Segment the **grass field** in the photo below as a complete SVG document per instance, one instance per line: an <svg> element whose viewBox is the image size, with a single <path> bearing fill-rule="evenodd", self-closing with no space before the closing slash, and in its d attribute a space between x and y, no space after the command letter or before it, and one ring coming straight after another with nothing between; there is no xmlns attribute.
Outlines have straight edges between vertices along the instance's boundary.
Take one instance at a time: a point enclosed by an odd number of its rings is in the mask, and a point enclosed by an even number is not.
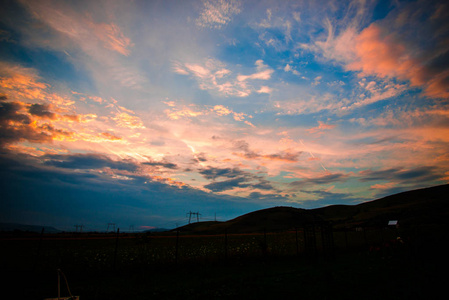
<svg viewBox="0 0 449 300"><path fill-rule="evenodd" d="M121 234L118 240L115 234L61 234L38 236L4 235L1 240L1 271L8 278L2 291L16 295L13 299L43 299L57 296L57 268L61 269L67 277L72 295L78 295L83 299L213 299L278 299L287 297L301 299L425 299L437 294L444 286L446 277L440 275L445 269L445 251L441 242L447 239L447 231L441 227L416 229L411 233L404 233L403 242L394 242L400 232L393 230L372 230L361 232L334 232L335 253L324 255L320 235L316 235L317 253L306 253L302 231L294 231L273 233L197 236L182 235L176 236L138 234L134 235ZM66 288L62 285L61 294L67 296Z"/></svg>

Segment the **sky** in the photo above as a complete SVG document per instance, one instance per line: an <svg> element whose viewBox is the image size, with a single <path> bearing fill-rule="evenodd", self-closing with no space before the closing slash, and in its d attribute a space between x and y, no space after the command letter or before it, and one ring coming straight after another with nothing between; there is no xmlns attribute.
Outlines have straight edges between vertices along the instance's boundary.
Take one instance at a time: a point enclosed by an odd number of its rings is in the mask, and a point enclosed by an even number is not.
<svg viewBox="0 0 449 300"><path fill-rule="evenodd" d="M449 183L449 5L444 1L260 1L242 0L156 1L2 1L0 16L0 222L53 226L63 230L75 230L75 225L83 225L84 230L106 230L109 222L125 231L158 227L171 228L188 223L188 212L200 212L202 221L217 220L224 221L255 210L276 206L289 206L308 209L337 204L353 205L403 191Z"/></svg>

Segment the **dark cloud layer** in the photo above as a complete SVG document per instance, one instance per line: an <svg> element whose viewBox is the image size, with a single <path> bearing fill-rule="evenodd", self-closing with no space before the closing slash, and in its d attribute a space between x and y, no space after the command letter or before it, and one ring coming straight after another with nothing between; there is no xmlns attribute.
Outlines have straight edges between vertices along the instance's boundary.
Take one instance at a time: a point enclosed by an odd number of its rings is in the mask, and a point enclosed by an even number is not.
<svg viewBox="0 0 449 300"><path fill-rule="evenodd" d="M0 102L0 147L6 144L17 142L23 140L27 140L33 142L50 142L52 139L51 131L54 129L48 125L44 125L36 127L32 126L32 120L26 115L20 112L23 106L20 102Z"/></svg>
<svg viewBox="0 0 449 300"><path fill-rule="evenodd" d="M151 162L145 162L141 164L150 166L159 167L163 167L169 169L178 169L178 166L176 164L164 161L160 162L153 161Z"/></svg>
<svg viewBox="0 0 449 300"><path fill-rule="evenodd" d="M289 186L297 188L301 188L310 186L319 185L329 184L337 182L343 182L347 180L349 176L341 173L335 173L333 174L328 174L321 177L300 180L289 183Z"/></svg>
<svg viewBox="0 0 449 300"><path fill-rule="evenodd" d="M204 178L211 180L213 180L213 182L204 186L206 188L214 192L220 192L237 188L248 188L256 189L269 190L274 189L270 182L262 177L261 176L257 176L249 172L244 171L237 168L217 168L208 166L210 167L203 169L199 170L199 173L203 175ZM231 178L226 180L220 181L215 181L219 178Z"/></svg>
<svg viewBox="0 0 449 300"><path fill-rule="evenodd" d="M292 151L294 152L282 151L277 153L271 154L262 154L254 151L250 149L249 144L243 140L238 141L234 142L234 149L235 149L240 151L244 153L235 153L238 155L247 159L259 159L259 158L271 160L280 160L288 162L298 162L299 158L303 151Z"/></svg>
<svg viewBox="0 0 449 300"><path fill-rule="evenodd" d="M0 155L0 189L2 196L0 203L0 220L5 221L21 222L25 224L45 224L71 230L74 224L83 223L88 230L107 229L102 226L112 221L122 228L128 228L130 224L141 224L173 227L175 223L169 221L185 217L186 210L200 211L205 216L213 216L217 211L221 218L231 218L262 207L258 204L241 201L238 197L212 194L186 186L181 188L157 181L145 176L139 175L130 176L132 180L122 180L99 173L73 172L77 168L95 168L107 167L122 170L132 170L136 167L130 161L112 161L96 154L76 155L61 155L47 156L49 164L43 166L37 159L28 156L9 153ZM232 208L229 203L239 202L239 207Z"/></svg>
<svg viewBox="0 0 449 300"><path fill-rule="evenodd" d="M29 108L28 110L32 115L37 116L43 118L55 119L56 118L56 114L50 111L49 107L48 105L36 104L32 104Z"/></svg>
<svg viewBox="0 0 449 300"><path fill-rule="evenodd" d="M95 169L108 168L120 170L135 171L137 170L138 166L137 164L131 161L125 160L119 161L115 161L111 159L104 155L96 154L71 154L69 155L46 155L42 157L45 165L50 166L61 168L70 169Z"/></svg>
<svg viewBox="0 0 449 300"><path fill-rule="evenodd" d="M68 137L72 135L72 133L64 130L58 129L48 123L43 123L39 125L35 124L30 116L24 113L26 109L33 115L51 119L55 117L55 115L47 110L49 107L42 105L32 105L27 109L26 104L19 102L0 102L0 147L25 140L35 143L51 143L54 137L59 136L64 136Z"/></svg>
<svg viewBox="0 0 449 300"><path fill-rule="evenodd" d="M430 166L424 166L411 169L398 168L394 168L376 171L370 170L361 171L359 180L363 182L372 181L392 181L411 184L412 183L416 183L437 180L441 178L441 174L436 167Z"/></svg>
<svg viewBox="0 0 449 300"><path fill-rule="evenodd" d="M210 167L210 166L205 169L203 169L199 170L199 173L205 178L211 180L215 180L220 177L231 178L237 177L240 176L248 176L249 174L237 168L220 168Z"/></svg>

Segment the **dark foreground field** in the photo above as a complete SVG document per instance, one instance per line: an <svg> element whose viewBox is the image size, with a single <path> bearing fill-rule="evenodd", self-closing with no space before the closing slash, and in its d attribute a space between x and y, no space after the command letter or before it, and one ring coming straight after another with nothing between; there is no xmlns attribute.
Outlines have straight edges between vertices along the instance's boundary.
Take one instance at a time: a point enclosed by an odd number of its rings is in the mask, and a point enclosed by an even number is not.
<svg viewBox="0 0 449 300"><path fill-rule="evenodd" d="M66 274L72 295L79 295L81 300L96 299L269 299L407 299L433 299L447 288L447 267L446 262L448 233L446 227L434 226L402 232L398 230L376 230L349 233L335 232L335 251L324 253L317 242L317 252L305 252L301 233L291 232L271 234L215 236L181 236L176 243L176 236L169 237L122 236L117 240L113 234L94 236L54 235L41 237L4 236L1 241L1 272L4 278L2 291L3 295L14 295L3 299L43 299L57 296L57 271L59 267ZM61 295L68 296L63 280L61 280ZM396 240L396 235L401 235L402 242Z"/></svg>

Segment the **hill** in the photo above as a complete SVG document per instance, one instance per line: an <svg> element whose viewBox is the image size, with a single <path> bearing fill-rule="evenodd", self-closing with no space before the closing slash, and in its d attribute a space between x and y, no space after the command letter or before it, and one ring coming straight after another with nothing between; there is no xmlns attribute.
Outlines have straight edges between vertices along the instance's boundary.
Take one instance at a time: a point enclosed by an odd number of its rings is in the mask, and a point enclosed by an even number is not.
<svg viewBox="0 0 449 300"><path fill-rule="evenodd" d="M344 227L369 226L387 226L389 220L398 220L401 226L419 226L435 224L449 224L449 184L434 187L404 192L356 205L334 205L310 210L290 207L276 207L255 211L225 222L201 222L189 224L173 230L178 230L185 233L200 234L210 234L227 232L232 233L248 233L268 231L289 230L302 226L306 223L325 221L333 222L335 228Z"/></svg>
<svg viewBox="0 0 449 300"><path fill-rule="evenodd" d="M229 233L250 233L268 231L284 230L302 226L302 224L322 220L320 217L307 210L290 207L273 207L249 213L225 222L218 222L216 221L192 223L173 230L180 230L181 232L202 233L207 233L211 234L216 233L223 233L225 230Z"/></svg>
<svg viewBox="0 0 449 300"><path fill-rule="evenodd" d="M0 231L7 232L16 231L29 232L33 232L40 233L43 228L45 233L57 233L62 231L50 226L45 226L29 225L13 223L0 223Z"/></svg>
<svg viewBox="0 0 449 300"><path fill-rule="evenodd" d="M390 220L398 220L401 226L419 226L435 224L448 224L449 210L449 185L442 185L434 187L408 191L352 206L346 205L336 205L315 209L314 208L313 213L328 221L331 221L338 226L384 226Z"/></svg>

